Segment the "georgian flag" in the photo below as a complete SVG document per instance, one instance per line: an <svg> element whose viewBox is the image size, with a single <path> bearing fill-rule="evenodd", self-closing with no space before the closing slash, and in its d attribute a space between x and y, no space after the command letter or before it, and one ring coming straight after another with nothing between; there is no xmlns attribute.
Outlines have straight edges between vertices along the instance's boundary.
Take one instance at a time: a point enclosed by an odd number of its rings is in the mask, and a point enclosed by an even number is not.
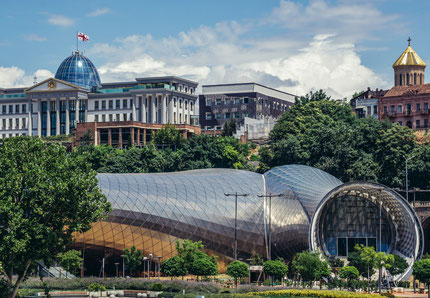
<svg viewBox="0 0 430 298"><path fill-rule="evenodd" d="M88 42L89 40L89 36L81 32L78 32L78 40L85 41L83 42Z"/></svg>

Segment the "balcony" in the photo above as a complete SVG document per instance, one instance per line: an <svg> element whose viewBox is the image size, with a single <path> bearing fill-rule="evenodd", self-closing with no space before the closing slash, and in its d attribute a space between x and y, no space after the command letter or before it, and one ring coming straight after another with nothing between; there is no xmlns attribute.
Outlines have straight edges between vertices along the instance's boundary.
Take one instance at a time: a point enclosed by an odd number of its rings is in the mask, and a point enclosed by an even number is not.
<svg viewBox="0 0 430 298"><path fill-rule="evenodd" d="M404 112L404 116L409 117L413 116L413 114L412 110L407 110Z"/></svg>
<svg viewBox="0 0 430 298"><path fill-rule="evenodd" d="M398 116L399 115L395 112L390 112L388 116L391 118L394 118Z"/></svg>
<svg viewBox="0 0 430 298"><path fill-rule="evenodd" d="M425 110L421 110L421 114L428 115L429 114L429 110L427 109L423 109Z"/></svg>

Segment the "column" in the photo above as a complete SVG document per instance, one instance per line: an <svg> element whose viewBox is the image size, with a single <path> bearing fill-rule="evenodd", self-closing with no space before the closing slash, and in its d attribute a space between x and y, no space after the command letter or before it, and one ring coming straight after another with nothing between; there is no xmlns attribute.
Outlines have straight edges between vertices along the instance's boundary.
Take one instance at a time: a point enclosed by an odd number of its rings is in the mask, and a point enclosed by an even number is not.
<svg viewBox="0 0 430 298"><path fill-rule="evenodd" d="M133 126L130 130L131 136L131 144L129 144L129 147L136 145L134 144L135 142L135 129Z"/></svg>
<svg viewBox="0 0 430 298"><path fill-rule="evenodd" d="M144 127L143 132L143 145L146 145L146 130Z"/></svg>
<svg viewBox="0 0 430 298"><path fill-rule="evenodd" d="M123 147L122 138L122 128L119 128L118 139L118 144L119 148L122 148Z"/></svg>
<svg viewBox="0 0 430 298"><path fill-rule="evenodd" d="M137 143L136 141L137 145L140 145L140 130L141 129L137 128Z"/></svg>
<svg viewBox="0 0 430 298"><path fill-rule="evenodd" d="M70 132L70 119L69 115L70 113L69 109L70 101L69 103L69 98L67 98L66 101L66 128L65 133L67 136Z"/></svg>
<svg viewBox="0 0 430 298"><path fill-rule="evenodd" d="M161 115L160 120L161 120L160 122L161 124L165 124L166 122L166 97L168 97L164 94L162 94L161 97Z"/></svg>
<svg viewBox="0 0 430 298"><path fill-rule="evenodd" d="M37 102L37 121L38 125L37 129L38 133L38 136L41 137L42 120L41 113L41 99L38 99Z"/></svg>
<svg viewBox="0 0 430 298"><path fill-rule="evenodd" d="M60 135L60 125L61 127L60 120L60 99L57 99L56 102L56 135Z"/></svg>
<svg viewBox="0 0 430 298"><path fill-rule="evenodd" d="M97 146L101 144L101 137L99 129L95 129L95 141L98 143L95 143L95 146Z"/></svg>
<svg viewBox="0 0 430 298"><path fill-rule="evenodd" d="M32 115L31 104L31 100L27 103L28 119L28 136L32 136Z"/></svg>
<svg viewBox="0 0 430 298"><path fill-rule="evenodd" d="M79 99L76 99L75 104L75 128L77 128L77 123L79 123L79 101L80 103Z"/></svg>
<svg viewBox="0 0 430 298"><path fill-rule="evenodd" d="M46 134L47 136L51 136L51 122L50 105L51 101L52 100L48 99L47 104L47 130Z"/></svg>
<svg viewBox="0 0 430 298"><path fill-rule="evenodd" d="M156 94L154 94L152 95L151 108L151 123L156 123Z"/></svg>
<svg viewBox="0 0 430 298"><path fill-rule="evenodd" d="M174 123L173 114L173 100L171 96L168 96L168 106L169 104L168 111L168 120L170 124L173 124Z"/></svg>
<svg viewBox="0 0 430 298"><path fill-rule="evenodd" d="M140 111L141 113L141 122L145 123L147 122L146 115L146 95L145 95L141 97L142 101L141 102L141 107Z"/></svg>
<svg viewBox="0 0 430 298"><path fill-rule="evenodd" d="M108 145L111 146L112 146L112 132L110 127L108 130Z"/></svg>
<svg viewBox="0 0 430 298"><path fill-rule="evenodd" d="M133 97L132 100L132 119L130 120L134 121L137 121L136 116L136 97Z"/></svg>

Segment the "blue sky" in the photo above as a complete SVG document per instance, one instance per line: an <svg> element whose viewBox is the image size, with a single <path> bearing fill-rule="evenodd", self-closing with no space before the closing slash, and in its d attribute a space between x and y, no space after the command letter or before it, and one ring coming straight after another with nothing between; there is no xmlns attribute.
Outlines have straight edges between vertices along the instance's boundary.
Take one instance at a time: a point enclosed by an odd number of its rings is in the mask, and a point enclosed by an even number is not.
<svg viewBox="0 0 430 298"><path fill-rule="evenodd" d="M300 95L321 88L336 97L348 97L353 93L369 86L373 88L391 88L393 73L391 65L406 47L408 35L412 37L412 45L424 61L430 62L430 42L426 33L430 11L430 1L409 1L355 0L341 1L233 0L201 1L197 0L129 1L3 1L0 13L0 87L30 85L35 72L39 79L52 76L63 59L76 49L76 31L82 31L90 36L90 42L78 45L97 67L104 82L128 80L138 77L157 75L179 75L195 80L203 84L254 81Z"/></svg>

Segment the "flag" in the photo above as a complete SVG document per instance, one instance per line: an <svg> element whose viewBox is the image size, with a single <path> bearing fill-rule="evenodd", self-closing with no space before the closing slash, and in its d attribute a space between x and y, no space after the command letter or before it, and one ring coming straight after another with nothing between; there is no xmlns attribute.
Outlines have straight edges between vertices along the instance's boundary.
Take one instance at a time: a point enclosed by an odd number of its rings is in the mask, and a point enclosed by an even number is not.
<svg viewBox="0 0 430 298"><path fill-rule="evenodd" d="M89 36L81 32L78 32L78 40L83 40L81 41L88 42L89 40Z"/></svg>

